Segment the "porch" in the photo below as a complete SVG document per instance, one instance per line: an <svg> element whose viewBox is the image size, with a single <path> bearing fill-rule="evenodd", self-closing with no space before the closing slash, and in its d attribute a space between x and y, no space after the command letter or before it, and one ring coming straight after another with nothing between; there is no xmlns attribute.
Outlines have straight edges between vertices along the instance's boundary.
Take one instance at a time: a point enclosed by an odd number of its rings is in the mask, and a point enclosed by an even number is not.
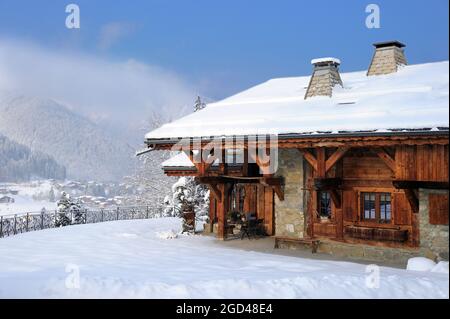
<svg viewBox="0 0 450 319"><path fill-rule="evenodd" d="M372 246L366 245L358 245L356 250L354 245L342 243L338 243L334 241L325 239L321 240L318 253L312 253L310 249L304 246L295 246L283 247L279 249L275 248L275 236L268 236L252 240L239 240L213 241L212 243L219 248L226 248L243 251L263 253L274 255L311 259L312 260L356 262L363 264L371 264L375 263L380 266L392 267L401 269L405 269L408 257L404 257L404 253L398 258L392 259L382 258L382 254ZM409 250L407 255L413 257L417 252L413 250ZM215 236L215 234L207 233L203 233L203 236ZM332 253L329 247L334 246L334 250Z"/></svg>

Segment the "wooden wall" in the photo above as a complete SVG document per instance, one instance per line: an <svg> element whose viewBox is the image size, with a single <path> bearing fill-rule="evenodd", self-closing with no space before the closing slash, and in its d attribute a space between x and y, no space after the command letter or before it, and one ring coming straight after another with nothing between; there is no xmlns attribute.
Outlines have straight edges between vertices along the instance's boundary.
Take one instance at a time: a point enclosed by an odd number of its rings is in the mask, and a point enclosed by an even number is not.
<svg viewBox="0 0 450 319"><path fill-rule="evenodd" d="M395 162L395 167L389 167L384 160L377 155L376 149L364 148L354 148L348 151L343 158L338 161L333 169L328 172L326 177L342 177L343 183L339 190L342 204L339 210L332 205L332 219L328 221L322 221L315 215L317 196L317 192L311 188L310 195L309 216L314 220L312 232L314 236L338 239L343 237L347 241L362 242L340 233L347 227L364 227L381 230L386 229L386 234L391 231L407 231L407 240L402 243L393 243L380 241L374 244L389 245L395 245L418 246L419 242L418 216L413 211L403 190L395 189L391 181L396 180L441 181L448 181L448 145L421 145L419 146L400 146L383 149ZM387 224L372 223L362 220L361 213L361 192L387 192L391 193L392 214L391 223ZM313 179L317 174L311 174L308 178ZM339 227L341 221L344 227ZM334 151L330 150L327 154Z"/></svg>
<svg viewBox="0 0 450 319"><path fill-rule="evenodd" d="M436 181L448 181L449 179L448 171L449 165L448 161L449 153L448 145L421 145L419 146L401 146L397 147L395 152L396 170L396 178L400 180Z"/></svg>

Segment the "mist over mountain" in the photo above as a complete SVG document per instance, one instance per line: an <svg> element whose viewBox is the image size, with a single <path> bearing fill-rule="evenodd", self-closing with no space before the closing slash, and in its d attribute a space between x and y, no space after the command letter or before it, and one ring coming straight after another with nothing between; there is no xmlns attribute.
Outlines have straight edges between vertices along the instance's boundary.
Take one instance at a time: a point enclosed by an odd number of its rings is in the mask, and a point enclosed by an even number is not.
<svg viewBox="0 0 450 319"><path fill-rule="evenodd" d="M39 151L32 151L27 147L17 143L0 134L0 182L22 182L37 178L40 179L56 179L63 180L66 176L66 170L64 166L60 165L50 156Z"/></svg>
<svg viewBox="0 0 450 319"><path fill-rule="evenodd" d="M131 172L136 160L134 156L135 149L115 134L114 136L82 116L75 113L54 100L31 97L9 93L2 93L0 97L0 132L12 140L29 148L32 152L39 151L49 155L60 165L66 167L68 178L83 180L117 181Z"/></svg>

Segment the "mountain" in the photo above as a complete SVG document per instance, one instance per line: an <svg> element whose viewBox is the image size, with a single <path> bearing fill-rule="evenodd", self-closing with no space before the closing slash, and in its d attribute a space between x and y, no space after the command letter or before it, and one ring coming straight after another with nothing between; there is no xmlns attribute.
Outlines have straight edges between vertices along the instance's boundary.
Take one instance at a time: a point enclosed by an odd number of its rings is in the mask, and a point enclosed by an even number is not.
<svg viewBox="0 0 450 319"><path fill-rule="evenodd" d="M65 167L58 164L53 158L48 155L38 151L32 151L27 147L10 140L4 136L0 134L0 182L18 182L27 181L34 178L47 179L64 179L66 174Z"/></svg>
<svg viewBox="0 0 450 319"><path fill-rule="evenodd" d="M81 180L118 181L124 176L132 172L136 162L134 155L135 149L119 137L114 136L84 117L75 113L54 100L31 97L9 93L0 93L0 133L12 140L27 147L33 152L39 151L49 155L58 163L66 168L68 178Z"/></svg>

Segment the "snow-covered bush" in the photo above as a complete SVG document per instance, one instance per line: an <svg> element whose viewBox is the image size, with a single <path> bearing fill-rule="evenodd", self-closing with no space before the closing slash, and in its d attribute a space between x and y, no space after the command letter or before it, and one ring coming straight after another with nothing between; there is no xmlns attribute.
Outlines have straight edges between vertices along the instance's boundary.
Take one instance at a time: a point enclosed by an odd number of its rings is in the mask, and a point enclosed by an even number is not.
<svg viewBox="0 0 450 319"><path fill-rule="evenodd" d="M177 182L172 185L172 196L165 196L164 203L165 207L164 212L164 216L169 217L182 217L183 212L194 212L196 220L203 222L207 222L209 217L209 189L204 185L197 183L193 177L180 177Z"/></svg>
<svg viewBox="0 0 450 319"><path fill-rule="evenodd" d="M67 192L63 192L60 199L57 203L57 208L56 227L60 227L65 226L72 224L81 224L85 222L85 215L84 210L80 201L78 200L73 200Z"/></svg>

